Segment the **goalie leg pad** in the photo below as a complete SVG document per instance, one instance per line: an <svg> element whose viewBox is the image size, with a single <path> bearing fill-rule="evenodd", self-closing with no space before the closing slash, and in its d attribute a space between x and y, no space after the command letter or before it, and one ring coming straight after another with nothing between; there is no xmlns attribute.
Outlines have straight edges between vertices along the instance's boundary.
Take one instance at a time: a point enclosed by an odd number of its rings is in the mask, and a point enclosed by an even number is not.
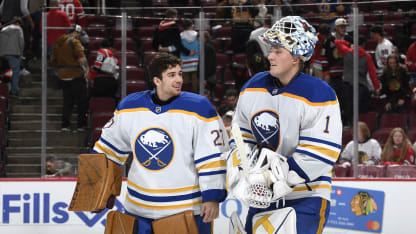
<svg viewBox="0 0 416 234"><path fill-rule="evenodd" d="M156 234L162 234L167 233L168 229L170 234L198 234L199 232L192 209L184 212L153 221L152 223L153 233Z"/></svg>
<svg viewBox="0 0 416 234"><path fill-rule="evenodd" d="M68 211L85 211L100 212L107 207L107 208L111 209L113 204L107 205L109 198L120 195L122 180L122 168L111 160L108 160L104 154L80 154L78 161L78 174L76 187Z"/></svg>
<svg viewBox="0 0 416 234"><path fill-rule="evenodd" d="M295 210L291 207L287 207L285 208L279 209L271 211L263 212L256 214L253 218L253 234L266 234L270 233L283 234L297 234L296 223L296 214Z"/></svg>
<svg viewBox="0 0 416 234"><path fill-rule="evenodd" d="M115 211L110 211L107 216L105 230L104 234L136 234L138 230L138 223L135 217Z"/></svg>

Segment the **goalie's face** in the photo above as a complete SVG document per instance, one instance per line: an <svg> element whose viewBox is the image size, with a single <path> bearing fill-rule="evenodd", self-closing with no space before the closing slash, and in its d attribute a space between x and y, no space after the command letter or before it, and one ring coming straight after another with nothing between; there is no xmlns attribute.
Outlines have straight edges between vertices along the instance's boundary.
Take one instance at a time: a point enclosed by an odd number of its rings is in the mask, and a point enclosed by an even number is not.
<svg viewBox="0 0 416 234"><path fill-rule="evenodd" d="M156 91L158 96L160 100L165 101L166 101L171 98L180 94L183 82L181 66L179 65L175 65L177 66L171 66L166 70L162 72L162 78L154 77L153 79L156 86Z"/></svg>
<svg viewBox="0 0 416 234"><path fill-rule="evenodd" d="M283 85L287 85L293 77L299 70L299 63L300 59L297 57L292 55L288 50L281 46L273 46L270 51L268 58L270 65L270 73L273 77L278 78Z"/></svg>

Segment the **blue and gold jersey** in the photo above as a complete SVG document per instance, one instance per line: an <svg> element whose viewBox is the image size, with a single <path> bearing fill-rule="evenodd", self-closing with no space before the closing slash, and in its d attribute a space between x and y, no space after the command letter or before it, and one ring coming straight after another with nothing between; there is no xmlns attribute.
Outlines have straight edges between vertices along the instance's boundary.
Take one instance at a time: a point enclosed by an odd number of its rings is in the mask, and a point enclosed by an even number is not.
<svg viewBox="0 0 416 234"><path fill-rule="evenodd" d="M200 214L200 206L202 202L211 200L222 201L226 197L225 183L226 164L220 154L227 149L227 136L221 120L214 108L206 98L192 93L184 92L170 103L165 105L156 105L152 99L153 91L145 91L127 96L118 106L112 119L104 126L101 137L94 145L94 152L104 153L111 160L123 166L130 153L133 155L133 160L129 173L125 207L131 213L147 218L158 219L187 210L193 209L195 214Z"/></svg>
<svg viewBox="0 0 416 234"><path fill-rule="evenodd" d="M300 72L287 86L279 87L268 71L257 74L247 82L241 91L234 117L233 122L237 122L241 129L244 141L250 145L259 144L274 150L287 157L290 169L295 171L308 182L297 185L292 193L286 195L287 200L313 196L322 197L329 200L331 187L331 170L338 157L341 150L342 126L338 101L334 91L326 82ZM233 139L230 143L233 147Z"/></svg>

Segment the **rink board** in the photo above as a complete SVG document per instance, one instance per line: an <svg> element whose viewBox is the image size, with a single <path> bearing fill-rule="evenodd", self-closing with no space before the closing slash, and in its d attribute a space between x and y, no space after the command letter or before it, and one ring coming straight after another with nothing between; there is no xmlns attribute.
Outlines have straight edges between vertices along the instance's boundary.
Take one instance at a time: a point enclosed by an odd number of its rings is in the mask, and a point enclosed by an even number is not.
<svg viewBox="0 0 416 234"><path fill-rule="evenodd" d="M58 232L62 234L71 233L104 233L105 220L108 210L95 214L88 212L68 212L67 208L70 202L75 186L75 178L67 178L56 180L24 179L6 179L0 180L0 226L0 233L9 233L54 234ZM381 225L377 233L397 233L406 234L416 230L416 222L414 222L414 199L416 195L416 180L405 179L399 180L372 179L364 180L338 180L333 181L333 185L349 188L365 190L375 190L383 192L385 196L383 204L379 204L383 207ZM220 216L215 222L214 233L224 234L228 232L228 218L235 209L244 223L247 210L240 202L233 198L229 198L220 205ZM362 231L342 228L326 227L323 233L369 233ZM126 182L123 182L122 192L115 205L114 210L122 210L125 193ZM332 201L333 205L338 201ZM350 209L347 203L346 209Z"/></svg>

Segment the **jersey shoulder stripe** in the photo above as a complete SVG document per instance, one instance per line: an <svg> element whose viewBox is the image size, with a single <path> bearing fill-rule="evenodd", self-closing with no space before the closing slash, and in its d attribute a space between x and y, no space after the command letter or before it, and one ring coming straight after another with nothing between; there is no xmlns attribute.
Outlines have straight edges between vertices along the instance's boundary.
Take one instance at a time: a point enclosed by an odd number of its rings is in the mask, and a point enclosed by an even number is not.
<svg viewBox="0 0 416 234"><path fill-rule="evenodd" d="M129 95L120 102L116 109L116 113L130 112L141 111L151 111L157 114L162 114L167 112L174 113L182 113L190 115L195 115L200 119L206 121L211 121L219 119L217 113L215 109L206 97L196 94L188 92L183 92L174 100L170 103L163 106L160 110L160 112L156 112L157 106L159 106L153 103L152 96L155 92L149 90L135 93Z"/></svg>
<svg viewBox="0 0 416 234"><path fill-rule="evenodd" d="M338 102L334 90L324 81L315 77L302 73L301 73L288 84L283 92L289 96L302 98L306 100L309 104L320 103L334 104Z"/></svg>

